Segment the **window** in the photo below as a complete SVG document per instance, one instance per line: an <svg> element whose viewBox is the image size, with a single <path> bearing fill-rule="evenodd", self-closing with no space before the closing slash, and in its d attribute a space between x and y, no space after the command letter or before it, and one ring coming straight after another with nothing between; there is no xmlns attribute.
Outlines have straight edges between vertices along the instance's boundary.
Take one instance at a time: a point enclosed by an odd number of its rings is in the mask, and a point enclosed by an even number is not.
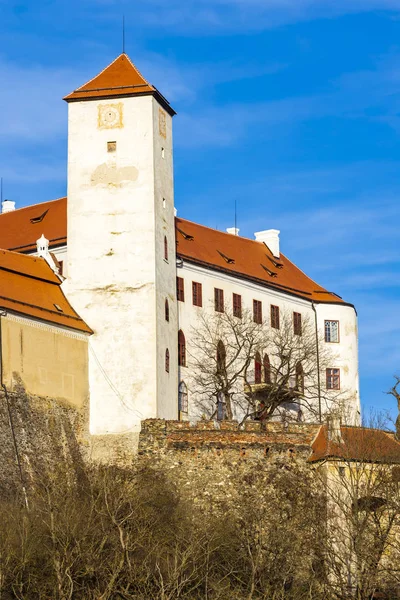
<svg viewBox="0 0 400 600"><path fill-rule="evenodd" d="M184 367L186 366L186 344L185 337L182 331L183 330L179 330L178 335L178 365Z"/></svg>
<svg viewBox="0 0 400 600"><path fill-rule="evenodd" d="M295 387L296 391L300 393L300 395L304 395L304 372L301 363L297 363L296 366L296 385Z"/></svg>
<svg viewBox="0 0 400 600"><path fill-rule="evenodd" d="M253 300L253 321L258 324L262 324L262 302L257 300Z"/></svg>
<svg viewBox="0 0 400 600"><path fill-rule="evenodd" d="M264 357L263 361L264 373L264 381L267 385L271 383L271 371L270 360L267 354L265 354Z"/></svg>
<svg viewBox="0 0 400 600"><path fill-rule="evenodd" d="M58 261L59 267L59 272L62 276L64 271L63 265L63 261Z"/></svg>
<svg viewBox="0 0 400 600"><path fill-rule="evenodd" d="M192 282L192 291L193 305L201 307L202 305L202 284L197 282Z"/></svg>
<svg viewBox="0 0 400 600"><path fill-rule="evenodd" d="M184 302L184 279L180 277L177 277L177 297L178 301Z"/></svg>
<svg viewBox="0 0 400 600"><path fill-rule="evenodd" d="M327 369L326 370L326 389L331 390L340 390L340 369L336 368L329 368Z"/></svg>
<svg viewBox="0 0 400 600"><path fill-rule="evenodd" d="M168 260L168 242L166 236L164 236L164 258L167 262Z"/></svg>
<svg viewBox="0 0 400 600"><path fill-rule="evenodd" d="M301 336L302 334L302 317L301 313L295 312L293 312L293 320L294 334L297 335Z"/></svg>
<svg viewBox="0 0 400 600"><path fill-rule="evenodd" d="M111 141L107 142L107 152L115 152L116 150L116 141Z"/></svg>
<svg viewBox="0 0 400 600"><path fill-rule="evenodd" d="M272 305L271 305L270 309L271 323L271 327L278 329L280 328L279 308L278 306Z"/></svg>
<svg viewBox="0 0 400 600"><path fill-rule="evenodd" d="M187 387L184 381L181 381L178 388L178 408L179 412L188 413L188 394Z"/></svg>
<svg viewBox="0 0 400 600"><path fill-rule="evenodd" d="M233 293L233 316L240 318L242 318L242 299L241 295Z"/></svg>
<svg viewBox="0 0 400 600"><path fill-rule="evenodd" d="M165 370L168 374L170 370L170 356L169 351L170 350L166 349L165 356Z"/></svg>
<svg viewBox="0 0 400 600"><path fill-rule="evenodd" d="M165 302L165 319L168 323L169 321L169 306L168 299L166 299Z"/></svg>
<svg viewBox="0 0 400 600"><path fill-rule="evenodd" d="M259 352L257 352L255 356L255 373L254 378L255 384L260 384L262 381L262 368L261 357Z"/></svg>
<svg viewBox="0 0 400 600"><path fill-rule="evenodd" d="M163 196L162 201L163 209L167 208L166 207L166 200Z"/></svg>
<svg viewBox="0 0 400 600"><path fill-rule="evenodd" d="M339 321L335 320L334 321L330 320L325 320L325 341L331 343L335 343L339 342Z"/></svg>
<svg viewBox="0 0 400 600"><path fill-rule="evenodd" d="M223 374L225 371L226 356L226 352L225 347L222 341L220 340L217 345L217 374Z"/></svg>
<svg viewBox="0 0 400 600"><path fill-rule="evenodd" d="M215 311L220 312L224 312L224 293L222 289L214 288L214 289Z"/></svg>

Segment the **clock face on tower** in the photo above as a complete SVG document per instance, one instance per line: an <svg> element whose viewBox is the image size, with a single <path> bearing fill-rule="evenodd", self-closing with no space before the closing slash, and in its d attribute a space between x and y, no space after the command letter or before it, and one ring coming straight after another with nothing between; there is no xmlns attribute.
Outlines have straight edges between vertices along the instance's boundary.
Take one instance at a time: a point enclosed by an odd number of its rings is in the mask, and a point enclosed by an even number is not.
<svg viewBox="0 0 400 600"><path fill-rule="evenodd" d="M108 129L121 128L123 125L122 117L123 117L123 103L118 103L116 104L102 104L98 105L98 127L101 129Z"/></svg>

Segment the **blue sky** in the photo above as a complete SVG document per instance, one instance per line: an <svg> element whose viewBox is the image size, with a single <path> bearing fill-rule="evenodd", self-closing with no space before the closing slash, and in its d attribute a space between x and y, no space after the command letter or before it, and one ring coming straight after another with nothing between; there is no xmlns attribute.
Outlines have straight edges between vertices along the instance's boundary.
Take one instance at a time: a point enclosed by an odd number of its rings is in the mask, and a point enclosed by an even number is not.
<svg viewBox="0 0 400 600"><path fill-rule="evenodd" d="M398 241L400 181L400 0L119 0L55 0L27 1L0 0L0 174L4 179L4 193L20 206L58 197L66 194L66 106L61 97L86 82L121 52L121 19L124 12L126 23L126 51L146 77L160 89L179 113L175 120L175 201L181 216L221 229L233 225L235 199L241 234L252 238L254 230L280 228L282 251L321 284L355 304L359 313L361 394L364 410L390 410L396 415L395 402L385 394L395 373L400 373L399 318L400 256Z"/></svg>

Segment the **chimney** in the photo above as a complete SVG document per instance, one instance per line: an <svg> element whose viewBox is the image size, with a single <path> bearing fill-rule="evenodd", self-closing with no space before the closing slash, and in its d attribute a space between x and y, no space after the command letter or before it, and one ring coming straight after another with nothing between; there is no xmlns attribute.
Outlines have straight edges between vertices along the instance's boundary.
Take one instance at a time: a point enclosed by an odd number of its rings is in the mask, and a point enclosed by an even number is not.
<svg viewBox="0 0 400 600"><path fill-rule="evenodd" d="M37 253L39 257L43 258L48 264L55 274L59 276L62 281L66 279L61 276L59 272L59 268L54 261L53 257L49 251L49 240L43 235L36 241L37 249Z"/></svg>
<svg viewBox="0 0 400 600"><path fill-rule="evenodd" d="M341 431L341 418L339 414L333 413L327 417L328 440L339 444L343 442Z"/></svg>
<svg viewBox="0 0 400 600"><path fill-rule="evenodd" d="M280 257L279 238L280 231L275 229L271 229L267 230L261 231L254 233L256 241L265 243L272 253L274 257L278 258Z"/></svg>
<svg viewBox="0 0 400 600"><path fill-rule="evenodd" d="M238 236L239 234L239 228L231 227L226 229L227 233L231 234L232 235Z"/></svg>
<svg viewBox="0 0 400 600"><path fill-rule="evenodd" d="M11 212L15 210L15 202L7 199L5 199L2 203L2 213L6 213Z"/></svg>

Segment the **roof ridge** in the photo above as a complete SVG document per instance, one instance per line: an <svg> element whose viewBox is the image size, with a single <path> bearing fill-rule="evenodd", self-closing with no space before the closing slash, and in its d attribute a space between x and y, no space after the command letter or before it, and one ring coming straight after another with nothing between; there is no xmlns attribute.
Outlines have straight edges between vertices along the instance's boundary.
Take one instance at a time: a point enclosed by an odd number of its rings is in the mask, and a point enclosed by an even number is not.
<svg viewBox="0 0 400 600"><path fill-rule="evenodd" d="M49 200L41 202L20 207L8 212L4 213L0 213L0 216L14 214L15 212L23 210L37 206L41 206L43 204L47 204L53 202L57 202L61 200L66 200L68 196L64 196L51 200Z"/></svg>

